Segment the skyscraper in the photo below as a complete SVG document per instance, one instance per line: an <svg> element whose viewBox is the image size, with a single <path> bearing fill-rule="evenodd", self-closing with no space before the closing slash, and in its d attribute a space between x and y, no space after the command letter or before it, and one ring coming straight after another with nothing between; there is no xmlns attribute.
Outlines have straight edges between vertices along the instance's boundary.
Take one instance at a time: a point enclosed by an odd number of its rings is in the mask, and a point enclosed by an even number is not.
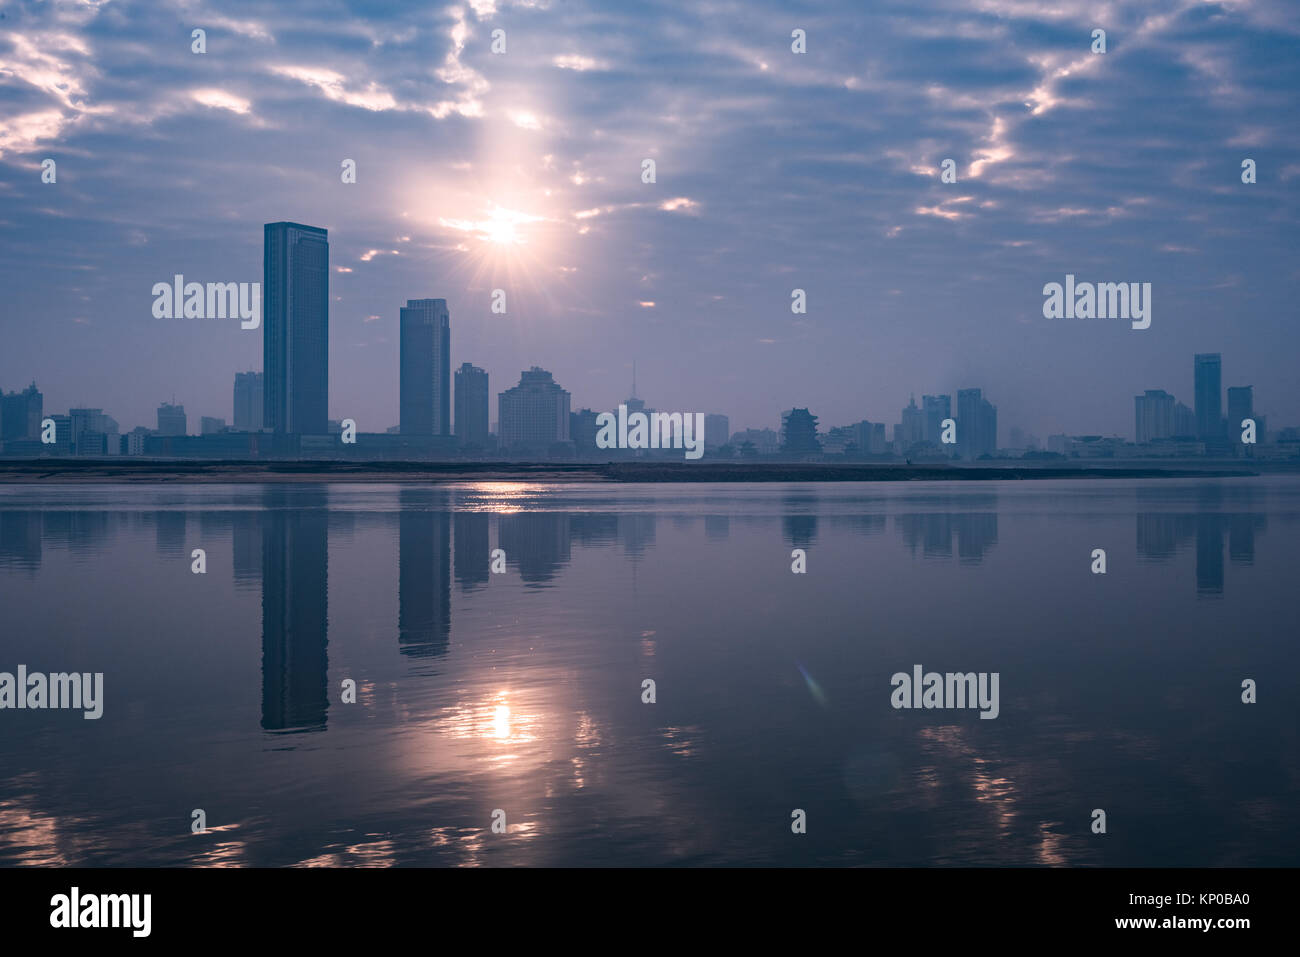
<svg viewBox="0 0 1300 957"><path fill-rule="evenodd" d="M1194 360L1194 397L1197 428L1197 436L1203 440L1210 440L1220 438L1222 429L1221 354L1196 354Z"/></svg>
<svg viewBox="0 0 1300 957"><path fill-rule="evenodd" d="M43 409L43 395L37 389L34 382L21 392L0 393L0 440L6 441L39 439Z"/></svg>
<svg viewBox="0 0 1300 957"><path fill-rule="evenodd" d="M327 434L328 406L328 237L325 229L288 222L277 222L264 225L263 331L264 426L276 432L321 435Z"/></svg>
<svg viewBox="0 0 1300 957"><path fill-rule="evenodd" d="M1253 402L1253 386L1243 386L1227 388L1228 428L1229 434L1234 436L1234 441L1239 440L1242 420L1254 417Z"/></svg>
<svg viewBox="0 0 1300 957"><path fill-rule="evenodd" d="M569 440L570 394L555 382L550 372L535 366L521 374L520 384L499 394L499 436L501 445L506 448L545 449L555 443Z"/></svg>
<svg viewBox="0 0 1300 957"><path fill-rule="evenodd" d="M183 405L174 405L170 403L163 403L157 409L157 430L160 435L171 436L182 436L187 434L187 417Z"/></svg>
<svg viewBox="0 0 1300 957"><path fill-rule="evenodd" d="M993 455L997 447L997 420L996 407L983 397L981 388L958 390L957 441L958 454L964 459L973 460L985 454Z"/></svg>
<svg viewBox="0 0 1300 957"><path fill-rule="evenodd" d="M924 418L924 440L935 445L941 445L943 419L951 418L951 395L923 395L922 407Z"/></svg>
<svg viewBox="0 0 1300 957"><path fill-rule="evenodd" d="M580 456L587 455L608 456L610 451L598 448L596 441L600 430L597 425L598 413L587 408L570 412L570 441L574 443L575 452Z"/></svg>
<svg viewBox="0 0 1300 957"><path fill-rule="evenodd" d="M233 428L237 431L248 432L261 430L264 423L264 396L263 373L251 372L235 373L233 397Z"/></svg>
<svg viewBox="0 0 1300 957"><path fill-rule="evenodd" d="M925 440L926 418L922 409L917 407L913 395L909 400L909 405L901 413L902 449L904 451Z"/></svg>
<svg viewBox="0 0 1300 957"><path fill-rule="evenodd" d="M1145 444L1160 439L1170 438L1174 433L1174 416L1175 398L1164 390L1146 390L1143 396L1135 396L1135 439L1138 444Z"/></svg>
<svg viewBox="0 0 1300 957"><path fill-rule="evenodd" d="M455 373L455 434L461 446L487 447L489 433L489 408L490 398L488 373L466 361Z"/></svg>
<svg viewBox="0 0 1300 957"><path fill-rule="evenodd" d="M729 437L729 419L726 415L718 414L705 414L705 430L704 439L706 448L714 449L727 444Z"/></svg>
<svg viewBox="0 0 1300 957"><path fill-rule="evenodd" d="M73 450L78 455L118 454L120 450L119 425L112 417L104 414L101 408L73 408L69 410L70 432ZM185 416L182 409L182 423ZM184 434L184 424L180 434Z"/></svg>
<svg viewBox="0 0 1300 957"><path fill-rule="evenodd" d="M451 434L449 313L445 299L410 300L400 311L400 374L399 429L402 435L421 436L445 436Z"/></svg>

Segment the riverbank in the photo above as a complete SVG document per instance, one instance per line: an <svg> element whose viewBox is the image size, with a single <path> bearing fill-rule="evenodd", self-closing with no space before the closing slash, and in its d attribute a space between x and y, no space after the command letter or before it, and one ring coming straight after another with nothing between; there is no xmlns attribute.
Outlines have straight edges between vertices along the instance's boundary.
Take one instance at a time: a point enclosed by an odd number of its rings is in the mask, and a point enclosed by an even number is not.
<svg viewBox="0 0 1300 957"><path fill-rule="evenodd" d="M685 483L955 481L1233 477L1259 474L1245 467L1180 468L1089 465L948 465L781 463L691 463L663 461L600 463L424 462L263 461L233 462L127 459L68 459L0 460L0 483L241 483L457 483L481 481L555 483Z"/></svg>

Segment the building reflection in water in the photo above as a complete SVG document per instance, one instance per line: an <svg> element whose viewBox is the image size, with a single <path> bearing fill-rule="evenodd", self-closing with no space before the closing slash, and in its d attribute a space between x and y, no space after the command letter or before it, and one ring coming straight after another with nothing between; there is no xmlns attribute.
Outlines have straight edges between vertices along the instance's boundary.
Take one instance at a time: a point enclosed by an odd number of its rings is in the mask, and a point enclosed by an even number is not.
<svg viewBox="0 0 1300 957"><path fill-rule="evenodd" d="M618 516L614 513L586 512L570 513L569 520L570 536L572 541L583 546L609 546L618 542L619 534L619 525Z"/></svg>
<svg viewBox="0 0 1300 957"><path fill-rule="evenodd" d="M445 490L420 488L400 490L398 619L400 652L405 656L423 659L439 657L447 653L450 641L451 563L451 528L450 495Z"/></svg>
<svg viewBox="0 0 1300 957"><path fill-rule="evenodd" d="M454 566L455 578L463 591L467 592L488 583L490 571L490 514L482 511L456 511L453 517L454 545Z"/></svg>
<svg viewBox="0 0 1300 957"><path fill-rule="evenodd" d="M155 528L157 554L166 559L182 559L188 554L186 546L187 526L187 513L179 510L160 510L153 513Z"/></svg>
<svg viewBox="0 0 1300 957"><path fill-rule="evenodd" d="M568 564L571 558L570 515L564 512L518 512L499 516L498 532L500 547L505 551L508 562L527 585L540 586L551 582L562 567Z"/></svg>
<svg viewBox="0 0 1300 957"><path fill-rule="evenodd" d="M998 514L994 512L926 513L902 513L895 517L895 527L901 532L904 542L914 555L920 547L923 558L950 558L953 554L955 541L957 556L961 562L979 563L998 541Z"/></svg>
<svg viewBox="0 0 1300 957"><path fill-rule="evenodd" d="M726 515L705 515L705 532L706 540L712 542L727 542L730 532L730 517Z"/></svg>
<svg viewBox="0 0 1300 957"><path fill-rule="evenodd" d="M652 513L620 513L617 517L618 539L623 547L625 555L634 560L640 559L649 547L654 546L656 539L656 515Z"/></svg>
<svg viewBox="0 0 1300 957"><path fill-rule="evenodd" d="M782 496L781 502L783 510L782 521L783 535L790 548L809 548L815 543L817 536L817 511L819 503L819 496L803 494L787 494Z"/></svg>
<svg viewBox="0 0 1300 957"><path fill-rule="evenodd" d="M42 557L42 514L34 511L0 510L0 567L10 567L32 571L40 569Z"/></svg>
<svg viewBox="0 0 1300 957"><path fill-rule="evenodd" d="M231 526L233 581L236 589L241 590L262 587L262 560L263 556L261 514L253 511L239 511L231 513Z"/></svg>
<svg viewBox="0 0 1300 957"><path fill-rule="evenodd" d="M262 517L262 596L263 660L262 726L266 731L297 732L325 730L328 706L327 607L329 517L327 488L310 486L292 489L272 488L265 492Z"/></svg>
<svg viewBox="0 0 1300 957"><path fill-rule="evenodd" d="M1255 536L1267 529L1267 517L1262 513L1240 513L1199 512L1195 513L1144 513L1137 516L1136 536L1139 561L1163 563L1171 560L1178 552L1194 542L1196 588L1198 596L1211 597L1223 594L1225 581L1225 538L1227 543L1228 558L1233 565L1249 567L1255 563Z"/></svg>

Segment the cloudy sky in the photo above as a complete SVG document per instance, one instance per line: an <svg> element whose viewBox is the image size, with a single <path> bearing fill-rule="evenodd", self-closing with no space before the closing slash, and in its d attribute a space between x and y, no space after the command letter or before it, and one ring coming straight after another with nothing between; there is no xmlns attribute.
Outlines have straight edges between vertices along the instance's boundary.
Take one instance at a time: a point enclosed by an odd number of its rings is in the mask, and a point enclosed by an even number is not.
<svg viewBox="0 0 1300 957"><path fill-rule="evenodd" d="M398 310L407 298L446 297L452 316L452 360L486 367L495 394L535 363L551 370L579 407L610 408L628 394L634 358L641 395L659 409L729 413L733 428L777 425L781 409L809 405L825 425L897 420L910 395L980 386L1000 410L1000 431L1133 433L1133 394L1163 387L1191 404L1193 352L1224 352L1224 385L1251 384L1271 426L1300 423L1297 190L1300 186L1300 8L1287 0L767 2L392 2L0 0L0 388L20 388L35 377L51 410L100 405L126 428L153 423L156 404L174 395L190 414L230 417L233 373L261 366L261 335L232 322L154 319L150 287L179 273L196 282L261 281L262 223L287 219L329 228L331 245L331 415L378 432L397 422ZM1044 319L1042 287L1069 272L1084 280L1152 283L1152 327L1136 332L1123 321ZM791 314L791 289L807 290L807 315ZM507 290L507 314L491 314L491 289ZM1240 182L1244 158L1256 160L1258 183ZM342 160L356 160L357 183L341 183ZM191 53L193 28L206 30L206 54ZM41 183L44 158L57 161L57 183ZM958 182L940 182L943 159L955 160ZM792 30L805 30L807 53L791 52ZM641 182L645 158L655 159L657 182ZM1096 28L1106 30L1106 54L1091 52ZM495 29L504 30L506 53L491 52Z"/></svg>

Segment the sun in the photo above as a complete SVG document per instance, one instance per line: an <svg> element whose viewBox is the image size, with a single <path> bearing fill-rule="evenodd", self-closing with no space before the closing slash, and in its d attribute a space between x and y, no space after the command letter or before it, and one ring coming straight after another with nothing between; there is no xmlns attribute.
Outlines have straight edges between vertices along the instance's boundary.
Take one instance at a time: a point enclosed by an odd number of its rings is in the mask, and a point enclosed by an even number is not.
<svg viewBox="0 0 1300 957"><path fill-rule="evenodd" d="M494 217L485 222L482 227L483 236L486 241L494 245L505 246L518 245L521 241L515 222L507 218L498 218Z"/></svg>
<svg viewBox="0 0 1300 957"><path fill-rule="evenodd" d="M545 218L499 206L493 206L485 219L476 224L478 233L485 242L497 246L515 246L524 244L526 240L521 227L541 221Z"/></svg>

